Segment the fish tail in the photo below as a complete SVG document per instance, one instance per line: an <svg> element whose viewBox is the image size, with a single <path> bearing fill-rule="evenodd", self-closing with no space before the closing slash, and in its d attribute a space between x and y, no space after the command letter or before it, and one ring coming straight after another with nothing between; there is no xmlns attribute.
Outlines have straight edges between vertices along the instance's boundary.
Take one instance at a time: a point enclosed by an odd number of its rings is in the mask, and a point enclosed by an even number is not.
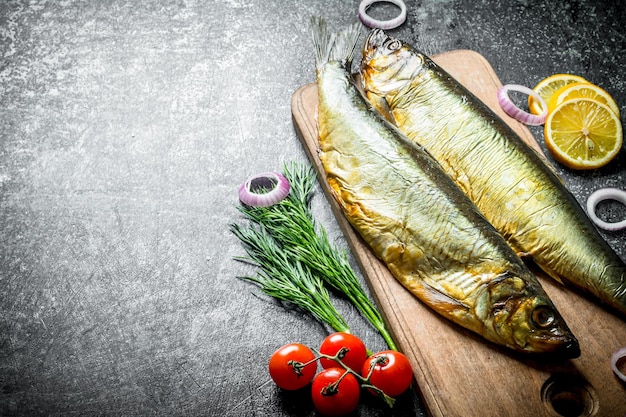
<svg viewBox="0 0 626 417"><path fill-rule="evenodd" d="M351 66L360 34L360 25L354 24L339 32L335 33L329 32L325 20L318 17L312 17L311 22L315 52L315 65L318 70L326 64L330 62L339 62L343 67L348 68Z"/></svg>

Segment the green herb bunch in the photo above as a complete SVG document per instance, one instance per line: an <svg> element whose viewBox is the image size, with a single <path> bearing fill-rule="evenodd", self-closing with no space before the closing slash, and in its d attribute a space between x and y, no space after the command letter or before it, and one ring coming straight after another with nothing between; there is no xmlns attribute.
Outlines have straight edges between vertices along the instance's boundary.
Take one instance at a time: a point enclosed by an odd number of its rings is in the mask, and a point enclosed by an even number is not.
<svg viewBox="0 0 626 417"><path fill-rule="evenodd" d="M349 262L346 252L331 245L324 229L316 226L312 213L310 203L317 178L312 168L303 164L293 163L284 167L284 175L290 183L290 193L284 200L268 207L254 207L241 204L239 209L251 223L245 227L232 223L229 228L242 242L248 256L235 258L256 265L260 270L256 277L239 277L257 283L266 294L295 305L311 314L315 318L329 325L336 331L349 332L349 326L333 305L326 285L348 299L383 337L390 349L397 350L380 314L365 292Z"/></svg>

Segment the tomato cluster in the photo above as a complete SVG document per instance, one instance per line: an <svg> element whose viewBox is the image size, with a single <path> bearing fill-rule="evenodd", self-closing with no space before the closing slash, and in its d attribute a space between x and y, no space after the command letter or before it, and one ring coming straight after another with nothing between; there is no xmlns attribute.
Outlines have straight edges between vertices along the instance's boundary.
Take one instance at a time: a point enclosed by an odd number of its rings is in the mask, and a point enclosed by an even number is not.
<svg viewBox="0 0 626 417"><path fill-rule="evenodd" d="M331 416L345 415L355 410L358 405L362 387L373 394L382 397L388 405L393 406L393 398L398 396L408 389L411 383L413 374L409 361L403 353L388 350L376 353L368 357L367 349L361 339L349 333L338 332L325 337L316 355L313 350L305 345L297 343L286 344L273 353L269 361L269 373L274 382L281 388L287 390L300 390L311 383L313 405L320 414ZM318 373L318 363L322 369Z"/></svg>

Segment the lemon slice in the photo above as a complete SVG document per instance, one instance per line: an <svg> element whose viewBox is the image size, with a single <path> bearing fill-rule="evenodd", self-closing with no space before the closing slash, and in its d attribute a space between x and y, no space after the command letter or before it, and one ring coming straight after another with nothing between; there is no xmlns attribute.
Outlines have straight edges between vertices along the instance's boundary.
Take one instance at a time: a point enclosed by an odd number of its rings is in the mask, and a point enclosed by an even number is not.
<svg viewBox="0 0 626 417"><path fill-rule="evenodd" d="M549 103L552 96L557 90L564 86L569 84L587 82L583 77L571 74L555 74L540 81L540 82L532 89L544 99L546 103ZM529 95L528 104L530 113L535 114L541 114L543 110L541 107L540 102Z"/></svg>
<svg viewBox="0 0 626 417"><path fill-rule="evenodd" d="M609 93L597 85L585 82L579 82L566 85L558 89L552 96L548 104L548 111L551 111L564 101L575 98L587 98L598 101L610 107L619 117L620 113L619 107L615 101Z"/></svg>
<svg viewBox="0 0 626 417"><path fill-rule="evenodd" d="M572 169L594 169L605 165L615 157L621 148L623 141L622 125L620 119L610 107L598 101L584 98L575 98L563 102L548 114L544 127L544 135L546 146L555 160Z"/></svg>

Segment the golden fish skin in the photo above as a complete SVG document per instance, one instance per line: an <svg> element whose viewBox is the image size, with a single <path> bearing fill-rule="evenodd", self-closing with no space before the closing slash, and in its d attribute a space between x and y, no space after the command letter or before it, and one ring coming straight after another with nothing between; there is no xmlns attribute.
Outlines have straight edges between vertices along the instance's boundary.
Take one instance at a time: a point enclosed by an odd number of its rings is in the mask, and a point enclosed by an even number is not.
<svg viewBox="0 0 626 417"><path fill-rule="evenodd" d="M400 282L422 301L443 316L493 342L521 352L552 353L571 358L580 355L578 342L535 277L478 210L424 150L410 141L369 106L353 83L347 69L350 65L350 44L358 40L358 25L337 35L329 35L323 22L313 21L319 103L318 115L320 158L334 196L351 224Z"/></svg>
<svg viewBox="0 0 626 417"><path fill-rule="evenodd" d="M590 293L622 314L626 314L626 265L599 234L575 198L541 156L531 148L484 104L425 55L380 30L374 30L368 36L363 47L361 66L363 88L372 104L391 119L402 132L429 152L520 255L529 257L548 274L559 281L569 283Z"/></svg>

